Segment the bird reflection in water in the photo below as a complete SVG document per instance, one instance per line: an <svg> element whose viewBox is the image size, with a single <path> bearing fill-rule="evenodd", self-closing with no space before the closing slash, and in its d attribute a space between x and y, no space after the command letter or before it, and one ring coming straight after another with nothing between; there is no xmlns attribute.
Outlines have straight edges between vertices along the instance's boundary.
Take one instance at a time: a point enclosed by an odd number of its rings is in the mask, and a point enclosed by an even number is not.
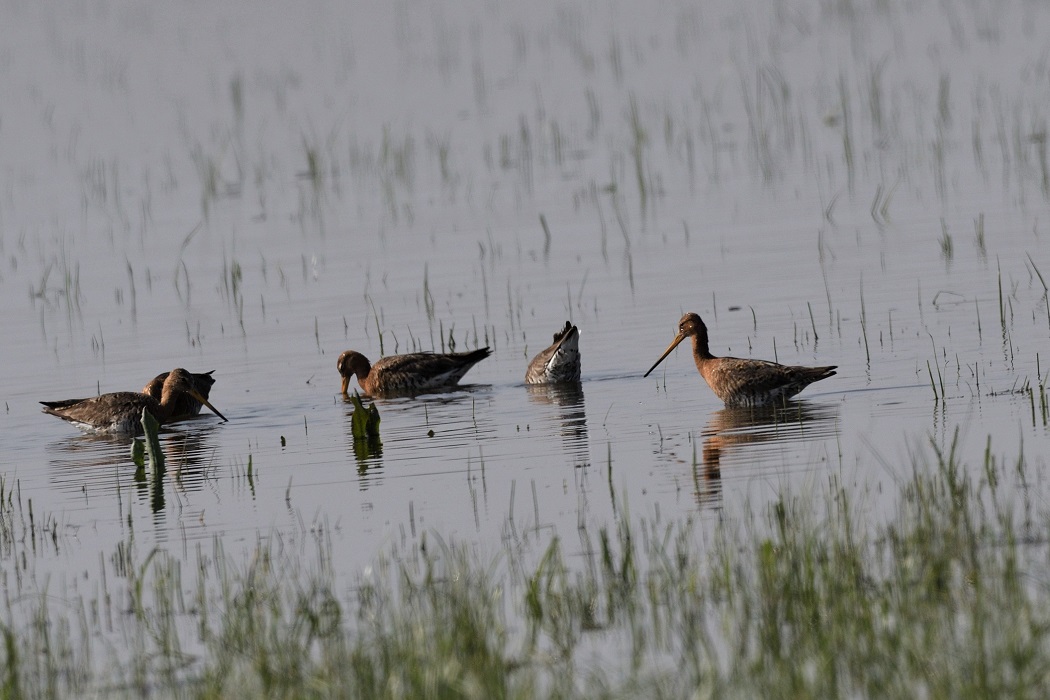
<svg viewBox="0 0 1050 700"><path fill-rule="evenodd" d="M216 449L212 437L214 424L200 423L201 429L185 430L173 430L162 427L160 433L161 446L165 456L165 469L160 478L155 478L146 470L145 478L134 479L135 467L126 437L109 435L73 435L50 443L47 449L50 454L50 481L59 490L81 492L88 498L98 492L111 493L114 486L114 467L117 475L117 485L124 486L127 478L136 482L135 489L144 501L148 501L152 512L159 513L165 509L165 481L178 492L187 493L200 490L208 477L207 471Z"/></svg>
<svg viewBox="0 0 1050 700"><path fill-rule="evenodd" d="M720 504L722 496L722 463L724 458L748 445L777 442L784 443L816 439L832 435L836 428L837 405L813 404L806 401L788 401L781 405L761 407L727 407L713 413L707 424L701 431L701 461L697 462L694 456L693 473L696 499L699 506Z"/></svg>
<svg viewBox="0 0 1050 700"><path fill-rule="evenodd" d="M374 401L367 406L363 405L363 399L355 393L351 395L344 395L344 402L351 410L347 416L348 436L350 440L359 475L364 476L370 467L381 463L383 447L380 437L379 428L378 410ZM358 411L365 411L364 423L371 426L371 417L369 413L376 415L374 427L367 431L363 429L360 435L355 433L354 426Z"/></svg>
<svg viewBox="0 0 1050 700"><path fill-rule="evenodd" d="M492 416L490 385L469 385L459 385L455 392L417 397L378 398L373 401L382 415L381 436L383 445L366 450L367 444L355 443L353 436L353 407L349 399L344 398L344 425L347 453L352 454L358 467L359 487L362 491L379 484L384 474L384 461L396 454L397 462L419 458L432 459L437 452L452 447L480 444L492 439L498 432Z"/></svg>
<svg viewBox="0 0 1050 700"><path fill-rule="evenodd" d="M537 403L550 405L557 408L558 430L567 452L572 456L575 467L585 467L590 465L590 457L583 389L579 381L561 384L525 385L531 400Z"/></svg>

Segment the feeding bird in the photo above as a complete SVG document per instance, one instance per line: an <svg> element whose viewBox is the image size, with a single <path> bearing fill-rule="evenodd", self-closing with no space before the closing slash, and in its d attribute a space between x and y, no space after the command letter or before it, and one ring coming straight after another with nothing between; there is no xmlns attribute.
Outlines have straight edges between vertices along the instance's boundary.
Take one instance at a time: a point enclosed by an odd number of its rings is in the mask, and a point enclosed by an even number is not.
<svg viewBox="0 0 1050 700"><path fill-rule="evenodd" d="M491 354L491 349L487 347L467 352L443 353L421 352L383 357L373 364L361 353L351 350L343 352L337 360L337 368L342 378L341 393L346 395L351 377L356 375L360 387L370 396L416 395L454 387L468 370Z"/></svg>
<svg viewBox="0 0 1050 700"><path fill-rule="evenodd" d="M202 403L188 393L183 392L177 395L169 421L174 421L199 415L202 408ZM216 380L212 375L214 370L204 373L190 373L192 383L197 392L205 399L209 398L211 388ZM169 373L165 372L158 375L143 388L142 393L151 396L159 401L162 397L163 384Z"/></svg>
<svg viewBox="0 0 1050 700"><path fill-rule="evenodd" d="M159 400L145 393L129 392L116 392L85 399L39 402L44 406L43 411L68 421L85 432L100 434L132 435L142 431L141 420L143 409L147 410L161 424L171 421L181 395L186 394L207 407L223 420L227 420L195 386L193 375L184 369L178 368L168 373L163 383Z"/></svg>

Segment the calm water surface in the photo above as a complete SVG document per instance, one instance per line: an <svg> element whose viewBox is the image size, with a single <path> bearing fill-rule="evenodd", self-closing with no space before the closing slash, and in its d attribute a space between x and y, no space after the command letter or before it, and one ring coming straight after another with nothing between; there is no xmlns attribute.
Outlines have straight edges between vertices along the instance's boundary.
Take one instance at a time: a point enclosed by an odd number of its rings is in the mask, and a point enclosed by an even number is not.
<svg viewBox="0 0 1050 700"><path fill-rule="evenodd" d="M25 553L16 543L2 552L5 568L27 554L33 575L99 576L99 557L130 537L188 558L196 543L218 539L228 552L249 551L262 536L294 540L321 529L331 537L338 573L349 583L379 552L417 546L427 531L495 552L511 533L538 526L574 541L578 530L608 527L617 517L714 520L750 507L758 512L781 491L819 492L836 482L858 494L870 523L893 517L897 488L932 445L951 445L977 470L990 437L992 454L1046 470L1050 434L1038 401L1050 368L1047 136L1050 8L1025 3L926 9L884 4L673 4L659 8L560 4L519 10L482 2L435 8L310 3L293 13L282 6L197 8L191 13L112 2L59 7L4 2L0 41L0 153L0 303L5 321L1 476L42 522L58 524L53 548ZM212 399L231 422L208 415L174 426L162 436L169 467L162 483L136 483L126 443L89 437L40 412L37 401L132 389L175 365L217 374ZM349 347L369 356L449 346L491 345L496 352L467 375L460 393L376 402L383 418L381 452L355 451L348 404L339 397L335 358ZM645 380L641 376L670 341L684 310L706 318L714 352L800 364L838 364L838 375L809 388L789 411L758 415L725 410L698 376L684 344ZM583 383L575 392L525 388L524 367L568 318L582 328Z"/></svg>

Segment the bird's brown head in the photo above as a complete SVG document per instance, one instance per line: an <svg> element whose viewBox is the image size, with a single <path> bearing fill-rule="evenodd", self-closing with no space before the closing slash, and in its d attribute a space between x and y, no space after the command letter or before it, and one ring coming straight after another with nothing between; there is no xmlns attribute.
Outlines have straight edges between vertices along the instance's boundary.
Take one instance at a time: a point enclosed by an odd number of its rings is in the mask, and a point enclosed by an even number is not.
<svg viewBox="0 0 1050 700"><path fill-rule="evenodd" d="M707 330L706 326L700 317L695 313L690 312L683 315L679 323L679 335L686 337L691 337L695 336L699 337L706 338L707 334Z"/></svg>
<svg viewBox="0 0 1050 700"><path fill-rule="evenodd" d="M197 389L192 374L182 368L177 368L169 372L164 382L161 403L169 402L178 392L187 394L208 408L225 422L229 422L225 416L208 401Z"/></svg>
<svg viewBox="0 0 1050 700"><path fill-rule="evenodd" d="M654 364L643 376L647 377L682 341L689 337L696 337L700 339L706 348L707 334L707 330L705 324L697 314L691 312L685 314L680 320L678 328L678 334L664 352Z"/></svg>
<svg viewBox="0 0 1050 700"><path fill-rule="evenodd" d="M363 354L349 350L342 353L337 360L337 369L342 378L341 389L342 394L347 394L350 380L355 374L358 378L359 382L368 376L371 366L367 358Z"/></svg>

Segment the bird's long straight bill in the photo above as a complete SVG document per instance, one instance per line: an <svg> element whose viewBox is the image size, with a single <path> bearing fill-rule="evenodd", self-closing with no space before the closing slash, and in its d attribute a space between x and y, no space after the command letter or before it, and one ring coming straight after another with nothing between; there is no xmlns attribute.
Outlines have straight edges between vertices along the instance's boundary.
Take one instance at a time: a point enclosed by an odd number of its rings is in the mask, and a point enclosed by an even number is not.
<svg viewBox="0 0 1050 700"><path fill-rule="evenodd" d="M647 377L687 336L683 334L679 334L672 342L650 369L642 377Z"/></svg>
<svg viewBox="0 0 1050 700"><path fill-rule="evenodd" d="M208 407L213 412L225 422L229 420L205 398L205 397L195 390L190 389L186 392L203 405Z"/></svg>

